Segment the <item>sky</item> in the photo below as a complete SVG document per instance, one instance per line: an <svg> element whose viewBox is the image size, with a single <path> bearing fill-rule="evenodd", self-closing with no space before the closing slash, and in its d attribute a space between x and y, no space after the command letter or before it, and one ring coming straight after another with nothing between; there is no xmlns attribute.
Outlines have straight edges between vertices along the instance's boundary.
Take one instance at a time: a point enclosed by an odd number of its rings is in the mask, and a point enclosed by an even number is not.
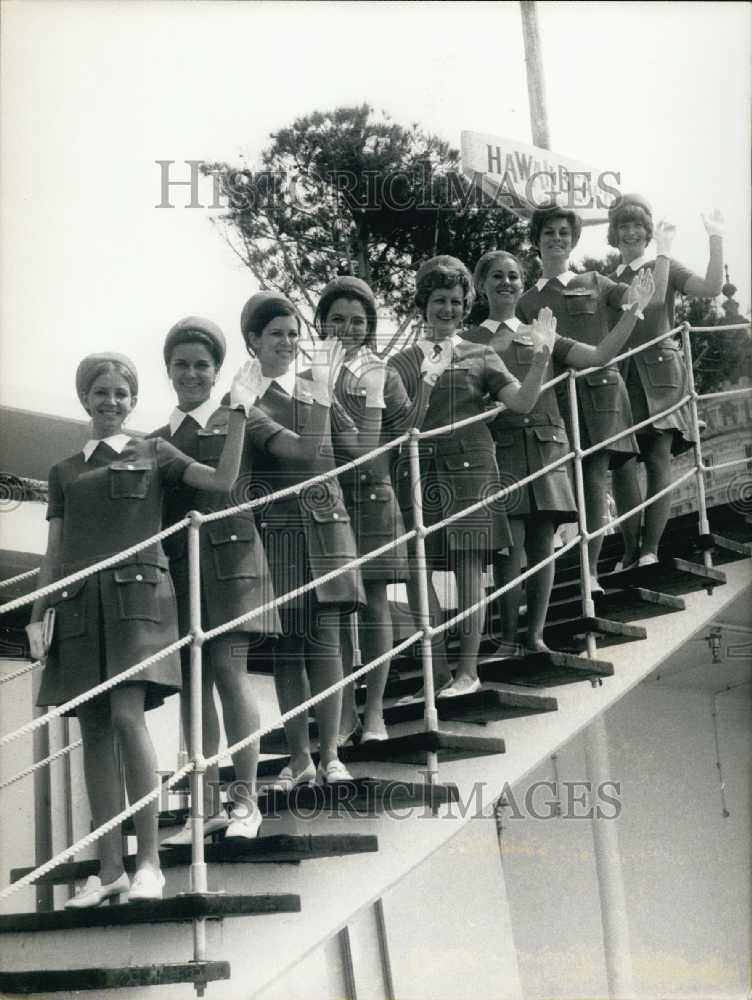
<svg viewBox="0 0 752 1000"><path fill-rule="evenodd" d="M138 366L142 388L130 426L146 430L163 423L175 402L162 363L162 340L173 322L189 314L207 315L222 326L230 343L221 390L243 359L238 320L243 303L257 289L253 278L222 240L218 210L187 208L182 189L175 189L173 209L160 208L160 160L174 160L174 178L188 178L187 159L256 162L272 132L315 110L369 103L403 125L415 122L459 148L461 130L472 130L532 142L518 3L314 3L91 0L3 0L0 27L0 227L0 400L6 405L83 418L74 390L74 370L85 353L110 349L129 354ZM621 171L622 189L641 192L678 227L673 255L703 275L707 262L707 239L699 214L719 207L727 220L726 256L743 312L750 307L750 6L743 3L539 3L539 18L552 150L604 169ZM577 251L600 256L606 252L605 227L587 228Z"/></svg>

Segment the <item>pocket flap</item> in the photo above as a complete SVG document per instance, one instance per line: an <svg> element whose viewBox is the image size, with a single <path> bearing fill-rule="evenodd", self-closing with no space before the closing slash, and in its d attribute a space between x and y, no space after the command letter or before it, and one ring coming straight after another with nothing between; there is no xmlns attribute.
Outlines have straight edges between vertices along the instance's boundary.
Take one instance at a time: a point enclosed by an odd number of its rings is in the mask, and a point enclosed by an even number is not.
<svg viewBox="0 0 752 1000"><path fill-rule="evenodd" d="M234 516L220 521L212 522L207 526L207 533L212 545L218 545L237 542L251 542L255 540L255 523L251 519Z"/></svg>
<svg viewBox="0 0 752 1000"><path fill-rule="evenodd" d="M565 443L565 433L561 428L542 426L537 426L532 429L537 439L542 442L556 442Z"/></svg>
<svg viewBox="0 0 752 1000"><path fill-rule="evenodd" d="M226 436L228 432L228 426L224 424L222 425L214 426L210 426L206 428L199 428L197 432L197 437L201 438Z"/></svg>
<svg viewBox="0 0 752 1000"><path fill-rule="evenodd" d="M655 347L645 350L642 355L645 364L651 366L672 361L678 354L677 348L673 346L667 346L663 347Z"/></svg>
<svg viewBox="0 0 752 1000"><path fill-rule="evenodd" d="M62 590L51 596L51 603L55 604L67 600L72 599L78 596L87 584L89 578L85 578L76 582L66 585Z"/></svg>
<svg viewBox="0 0 752 1000"><path fill-rule="evenodd" d="M316 509L311 510L311 516L316 523L349 523L350 519L346 509L337 507L337 509L324 510Z"/></svg>
<svg viewBox="0 0 752 1000"><path fill-rule="evenodd" d="M451 471L462 471L471 469L486 468L489 464L487 456L483 453L478 453L466 452L466 453L444 456L444 461L447 468Z"/></svg>
<svg viewBox="0 0 752 1000"><path fill-rule="evenodd" d="M614 385L618 383L619 379L618 373L612 370L601 370L601 371L584 376L586 384L593 387L605 385Z"/></svg>
<svg viewBox="0 0 752 1000"><path fill-rule="evenodd" d="M153 462L148 459L135 459L129 462L125 461L113 462L109 464L110 471L117 472L147 471L153 469Z"/></svg>
<svg viewBox="0 0 752 1000"><path fill-rule="evenodd" d="M497 447L505 448L506 447L512 447L515 442L515 436L512 434L494 434L494 440Z"/></svg>
<svg viewBox="0 0 752 1000"><path fill-rule="evenodd" d="M145 583L156 585L160 580L164 571L157 566L145 564L132 564L114 568L114 580L116 584L135 583Z"/></svg>

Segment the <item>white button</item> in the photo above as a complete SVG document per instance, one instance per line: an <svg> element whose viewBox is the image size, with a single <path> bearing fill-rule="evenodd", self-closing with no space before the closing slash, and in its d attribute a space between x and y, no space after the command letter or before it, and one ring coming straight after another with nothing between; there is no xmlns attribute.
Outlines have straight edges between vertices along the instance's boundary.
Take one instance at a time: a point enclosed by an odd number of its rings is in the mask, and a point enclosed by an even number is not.
<svg viewBox="0 0 752 1000"><path fill-rule="evenodd" d="M232 534L230 537L230 540L233 541L237 541L237 536L236 534Z"/></svg>
<svg viewBox="0 0 752 1000"><path fill-rule="evenodd" d="M264 529L268 528L268 522L261 522L260 526L263 530Z"/></svg>
<svg viewBox="0 0 752 1000"><path fill-rule="evenodd" d="M128 464L127 467L129 470L133 470L134 468L135 467L131 464Z"/></svg>
<svg viewBox="0 0 752 1000"><path fill-rule="evenodd" d="M222 433L221 429L217 428L215 428L213 432L215 434L220 434Z"/></svg>
<svg viewBox="0 0 752 1000"><path fill-rule="evenodd" d="M68 596L68 591L66 590L62 592L61 597L63 598L67 598Z"/></svg>
<svg viewBox="0 0 752 1000"><path fill-rule="evenodd" d="M525 417L524 419L524 423L527 424L531 423L530 422L529 418Z"/></svg>
<svg viewBox="0 0 752 1000"><path fill-rule="evenodd" d="M663 361L663 356L658 356L658 359L656 359L660 362Z"/></svg>
<svg viewBox="0 0 752 1000"><path fill-rule="evenodd" d="M553 440L556 441L559 439L557 437L554 433L553 438Z"/></svg>
<svg viewBox="0 0 752 1000"><path fill-rule="evenodd" d="M607 380L605 377L603 380L602 378L602 383L605 384L607 384Z"/></svg>
<svg viewBox="0 0 752 1000"><path fill-rule="evenodd" d="M361 473L360 477L361 481L366 481L367 477L367 474L363 473Z"/></svg>
<svg viewBox="0 0 752 1000"><path fill-rule="evenodd" d="M335 511L332 516L334 520L336 520L338 519L338 515Z"/></svg>
<svg viewBox="0 0 752 1000"><path fill-rule="evenodd" d="M376 500L377 498L376 494L370 494L370 499L372 500Z"/></svg>
<svg viewBox="0 0 752 1000"><path fill-rule="evenodd" d="M463 467L465 468L469 468L469 462L465 461L463 463Z"/></svg>
<svg viewBox="0 0 752 1000"><path fill-rule="evenodd" d="M143 577L142 574L137 574L135 578L137 580L136 581L140 582L143 581Z"/></svg>

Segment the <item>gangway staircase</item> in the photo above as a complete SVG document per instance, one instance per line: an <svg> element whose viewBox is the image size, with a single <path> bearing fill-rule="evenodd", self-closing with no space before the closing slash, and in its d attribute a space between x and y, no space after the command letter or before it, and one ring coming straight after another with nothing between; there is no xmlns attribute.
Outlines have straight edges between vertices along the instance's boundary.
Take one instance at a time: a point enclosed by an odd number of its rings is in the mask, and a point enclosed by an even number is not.
<svg viewBox="0 0 752 1000"><path fill-rule="evenodd" d="M659 565L625 574L612 573L621 548L616 535L605 540L599 571L606 593L596 598L596 615L582 618L576 556L560 559L546 638L564 652L501 660L492 655L497 620L491 612L480 672L485 685L480 693L439 702L439 732L423 732L421 702L396 706L397 698L421 687L418 647L394 659L390 675L386 716L392 738L387 742L344 748L341 755L356 777L352 784L261 795L260 805L267 817L258 841L241 844L217 840L206 849L210 894L189 893L190 848L162 850L167 896L162 902L111 905L81 912L5 913L0 919L4 971L0 975L0 995L61 996L92 989L97 998L133 996L184 1000L192 982L200 992L207 986L221 1000L247 1000L284 975L459 832L479 808L489 813L505 786L512 786L623 696L744 593L752 582L752 526L740 511L727 507L709 510L711 535L699 535L696 514L674 519L665 534ZM191 941L184 924L198 916L207 918L207 962L191 962ZM261 777L275 774L283 764L281 732L263 738ZM45 877L55 884L67 883L96 872L96 861L67 863ZM428 783L422 768L427 750L439 755L439 783ZM181 825L186 812L178 808L160 815L162 827ZM598 634L597 658L582 653L587 631ZM703 551L712 550L714 569L703 566ZM232 768L222 768L222 780L232 780ZM18 880L28 869L15 869L9 878Z"/></svg>

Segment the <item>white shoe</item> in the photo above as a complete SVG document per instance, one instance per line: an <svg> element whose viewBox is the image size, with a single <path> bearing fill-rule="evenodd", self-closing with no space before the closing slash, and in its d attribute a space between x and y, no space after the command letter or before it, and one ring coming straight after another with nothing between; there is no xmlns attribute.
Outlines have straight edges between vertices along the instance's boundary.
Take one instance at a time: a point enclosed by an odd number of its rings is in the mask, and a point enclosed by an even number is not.
<svg viewBox="0 0 752 1000"><path fill-rule="evenodd" d="M192 845L192 823L190 815L186 820L182 829L177 833L167 838L161 842L160 847L176 847ZM204 838L227 827L230 821L224 813L220 813L206 820L204 824Z"/></svg>
<svg viewBox="0 0 752 1000"><path fill-rule="evenodd" d="M317 782L322 785L327 785L339 782L352 782L354 779L343 763L337 757L326 765L319 764L316 776Z"/></svg>
<svg viewBox="0 0 752 1000"><path fill-rule="evenodd" d="M226 830L225 839L231 839L235 838L251 840L257 837L262 821L262 814L254 802L251 808L247 805L237 806L233 809L232 818Z"/></svg>
<svg viewBox="0 0 752 1000"><path fill-rule="evenodd" d="M648 553L648 554L641 556L638 564L640 568L642 568L658 564L659 560L656 554L652 553Z"/></svg>
<svg viewBox="0 0 752 1000"><path fill-rule="evenodd" d="M619 560L614 567L613 572L614 574L619 573L626 572L637 568L638 564L638 560L636 559L625 565L623 560Z"/></svg>
<svg viewBox="0 0 752 1000"><path fill-rule="evenodd" d="M315 782L316 776L316 770L313 761L309 761L308 765L301 771L296 774L293 773L292 768L288 765L282 769L276 779L269 783L265 786L266 790L288 792L299 786L310 786Z"/></svg>
<svg viewBox="0 0 752 1000"><path fill-rule="evenodd" d="M99 876L89 876L84 886L70 899L64 905L64 909L84 909L98 906L107 898L127 893L130 887L130 880L124 871L116 880L103 886Z"/></svg>
<svg viewBox="0 0 752 1000"><path fill-rule="evenodd" d="M441 690L436 698L449 698L476 693L481 690L481 682L479 678L475 678L471 683L463 683L456 680L452 685Z"/></svg>
<svg viewBox="0 0 752 1000"><path fill-rule="evenodd" d="M603 594L604 590L597 577L591 576L590 579L590 587L591 595L598 594Z"/></svg>
<svg viewBox="0 0 752 1000"><path fill-rule="evenodd" d="M165 883L165 878L161 871L156 871L150 868L145 868L137 871L130 889L129 902L145 900L161 900L163 896L163 890Z"/></svg>

